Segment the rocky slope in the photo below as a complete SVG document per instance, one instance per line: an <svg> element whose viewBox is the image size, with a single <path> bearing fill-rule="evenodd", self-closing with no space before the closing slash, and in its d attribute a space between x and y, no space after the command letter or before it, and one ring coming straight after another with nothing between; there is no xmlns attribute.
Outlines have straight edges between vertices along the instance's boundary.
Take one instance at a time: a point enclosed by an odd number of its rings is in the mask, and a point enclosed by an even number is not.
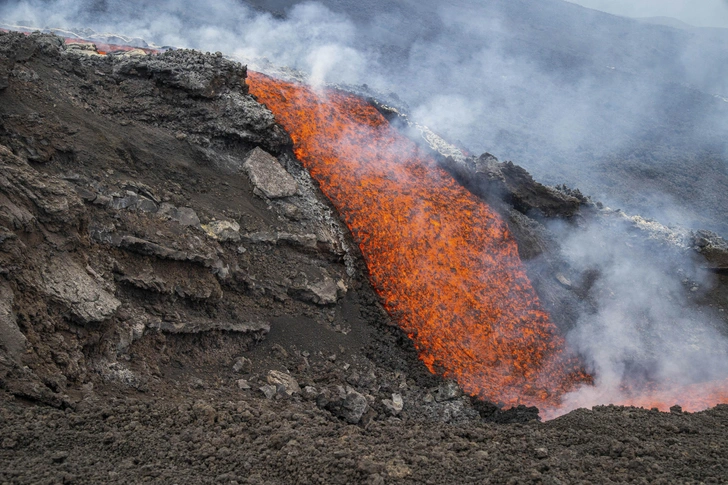
<svg viewBox="0 0 728 485"><path fill-rule="evenodd" d="M136 482L255 483L530 482L561 483L641 480L652 483L719 481L728 464L720 449L726 447L726 407L692 415L610 407L575 412L545 424L534 420L534 409L502 410L491 404L470 401L455 385L426 373L408 339L391 323L366 280L365 268L345 228L291 153L291 142L266 109L247 93L246 68L219 55L177 50L154 57L134 51L103 56L85 45L66 45L54 35L0 33L0 427L0 483ZM590 304L590 280L560 257L559 245L544 223L554 218L576 224L600 210L578 192L541 187L521 168L483 156L449 168L492 202L508 220L541 298L557 320L567 327L580 307ZM710 233L686 234L688 250L712 263L709 269L721 279L727 260L725 243ZM699 298L725 298L720 286Z"/></svg>

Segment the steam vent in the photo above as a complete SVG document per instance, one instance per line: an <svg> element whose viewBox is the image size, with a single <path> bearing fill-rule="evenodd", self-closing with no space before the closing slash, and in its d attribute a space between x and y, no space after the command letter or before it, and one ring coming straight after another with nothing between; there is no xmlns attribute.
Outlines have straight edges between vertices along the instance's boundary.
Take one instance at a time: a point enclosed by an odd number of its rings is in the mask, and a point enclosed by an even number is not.
<svg viewBox="0 0 728 485"><path fill-rule="evenodd" d="M284 80L306 76L262 60L254 71L228 54L159 47L137 38L66 29L42 32L6 19L7 7L0 8L0 484L73 483L374 484L525 483L726 483L728 465L728 243L717 232L685 228L611 208L568 186L544 186L519 165L452 145L365 85L343 89ZM225 8L221 26L242 22L246 30L220 37L259 45L270 33L303 33L307 42L347 24L319 4L307 4L294 11L261 16L224 1L211 5L186 5L173 15L198 11L189 33ZM511 69L524 45L549 46L548 69L591 68L576 59L580 37L563 53L557 43L533 43L525 27L499 69ZM648 39L655 28L672 48L686 37L671 37L667 27L597 16L580 19ZM542 32L573 36L561 21L549 25L540 9L577 7L564 1L531 3L509 0L503 7L526 10ZM511 102L504 98L488 105L494 117L472 123L503 123L501 141L516 133L500 109ZM679 107L703 108L724 98L711 96L691 104L679 95L684 84L673 82L668 91ZM607 72L618 93L632 71L617 64ZM481 83L498 93L509 78L498 73ZM647 169L640 164L624 169L635 177ZM217 40L218 24L199 37ZM617 160L611 177L633 160ZM709 160L720 187L719 161ZM458 98L439 91L437 103ZM700 98L699 88L690 87L690 101ZM602 105L614 108L608 88ZM491 27L478 21L478 36ZM723 192L715 191L716 214Z"/></svg>

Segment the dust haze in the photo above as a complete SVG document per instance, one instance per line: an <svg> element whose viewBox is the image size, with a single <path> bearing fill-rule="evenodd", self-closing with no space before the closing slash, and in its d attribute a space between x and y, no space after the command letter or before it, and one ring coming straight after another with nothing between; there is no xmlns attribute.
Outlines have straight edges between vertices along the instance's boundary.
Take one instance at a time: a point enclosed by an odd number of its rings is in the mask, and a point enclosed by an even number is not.
<svg viewBox="0 0 728 485"><path fill-rule="evenodd" d="M415 2L408 0L380 8L374 1L306 3L259 1L252 6L230 0L203 2L164 1L142 6L138 2L60 0L7 2L0 10L2 20L43 27L83 27L143 38L153 43L221 52L243 59L266 58L276 64L303 70L317 83L365 84L382 93L394 93L417 121L474 153L486 151L521 164L544 183L572 185L606 204L688 227L701 227L728 234L728 142L728 30L683 30L621 18L555 0L544 0L536 5L520 1ZM665 260L645 248L625 249L627 227L594 225L576 230L552 227L564 242L564 256L576 270L597 270L602 277L589 296L595 300L595 311L585 312L566 338L597 375L596 386L569 397L571 405L592 405L619 394L623 383L640 377L659 382L695 383L728 376L728 346L718 314L701 313L685 303L686 280L702 291L712 283L686 260ZM693 15L707 17L720 6L715 2L689 3ZM529 15L519 15L529 5Z"/></svg>

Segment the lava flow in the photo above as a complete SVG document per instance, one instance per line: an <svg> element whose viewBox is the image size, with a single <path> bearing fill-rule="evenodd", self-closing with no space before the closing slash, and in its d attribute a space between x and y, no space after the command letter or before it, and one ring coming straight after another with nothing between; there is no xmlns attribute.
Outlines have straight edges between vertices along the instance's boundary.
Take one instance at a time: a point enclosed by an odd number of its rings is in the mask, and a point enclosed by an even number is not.
<svg viewBox="0 0 728 485"><path fill-rule="evenodd" d="M415 343L421 359L430 370L455 379L467 393L508 405L525 404L546 407L558 406L560 396L582 382L589 382L591 377L580 371L576 360L565 357L565 343L542 308L519 259L516 244L502 219L417 149L414 143L396 132L376 109L356 96L333 90L317 91L303 85L282 81L249 71L250 92L268 106L293 139L295 153L343 217L360 248L368 268L370 279L390 314Z"/></svg>

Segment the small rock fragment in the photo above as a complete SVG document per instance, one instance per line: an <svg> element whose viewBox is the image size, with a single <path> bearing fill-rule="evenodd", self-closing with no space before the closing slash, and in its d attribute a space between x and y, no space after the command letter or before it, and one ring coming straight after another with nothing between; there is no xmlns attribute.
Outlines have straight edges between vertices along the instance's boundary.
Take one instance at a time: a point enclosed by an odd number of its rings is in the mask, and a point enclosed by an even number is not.
<svg viewBox="0 0 728 485"><path fill-rule="evenodd" d="M339 388L338 397L331 399L326 398L324 394L320 394L317 399L317 404L321 407L326 409L336 416L347 421L348 423L353 424L359 423L362 417L369 408L367 398L350 387L346 389Z"/></svg>
<svg viewBox="0 0 728 485"><path fill-rule="evenodd" d="M239 233L240 229L240 225L236 222L232 221L218 220L214 220L209 223L201 226L204 231L211 237L223 242L228 241L238 242L241 238Z"/></svg>
<svg viewBox="0 0 728 485"><path fill-rule="evenodd" d="M52 458L51 456L53 462L56 463L63 463L68 458L69 454L68 452L63 451L59 451L54 453L53 452Z"/></svg>
<svg viewBox="0 0 728 485"><path fill-rule="evenodd" d="M570 280L567 277L560 273L556 273L555 277L560 284L567 288L571 288L572 284Z"/></svg>
<svg viewBox="0 0 728 485"><path fill-rule="evenodd" d="M400 394L392 394L392 399L384 399L382 402L387 409L395 416L399 414L403 410L404 404L403 398Z"/></svg>
<svg viewBox="0 0 728 485"><path fill-rule="evenodd" d="M548 457L549 456L548 449L544 447L539 447L535 449L535 454L536 458L540 459L544 459Z"/></svg>
<svg viewBox="0 0 728 485"><path fill-rule="evenodd" d="M462 391L456 382L452 381L447 381L440 386L439 386L434 396L435 400L438 402L450 401L458 398L463 395Z"/></svg>
<svg viewBox="0 0 728 485"><path fill-rule="evenodd" d="M250 373L252 369L252 361L245 357L239 357L235 362L233 366L233 371L239 373Z"/></svg>
<svg viewBox="0 0 728 485"><path fill-rule="evenodd" d="M308 400L315 400L318 395L317 389L315 387L311 386L305 386L302 393L303 397Z"/></svg>
<svg viewBox="0 0 728 485"><path fill-rule="evenodd" d="M172 220L183 226L189 226L200 227L200 220L193 208L185 207L178 208L168 203L163 203L160 207L158 212L159 214L168 216Z"/></svg>
<svg viewBox="0 0 728 485"><path fill-rule="evenodd" d="M264 394L267 399L271 399L276 395L277 391L277 390L276 386L272 385L264 385L259 388L260 391Z"/></svg>
<svg viewBox="0 0 728 485"><path fill-rule="evenodd" d="M242 390L250 390L251 388L247 380L243 379L240 379L236 381L237 387Z"/></svg>
<svg viewBox="0 0 728 485"><path fill-rule="evenodd" d="M390 477L398 479L402 479L408 476L412 473L411 469L406 465L402 459L396 459L398 458L387 461L386 468L387 473Z"/></svg>

